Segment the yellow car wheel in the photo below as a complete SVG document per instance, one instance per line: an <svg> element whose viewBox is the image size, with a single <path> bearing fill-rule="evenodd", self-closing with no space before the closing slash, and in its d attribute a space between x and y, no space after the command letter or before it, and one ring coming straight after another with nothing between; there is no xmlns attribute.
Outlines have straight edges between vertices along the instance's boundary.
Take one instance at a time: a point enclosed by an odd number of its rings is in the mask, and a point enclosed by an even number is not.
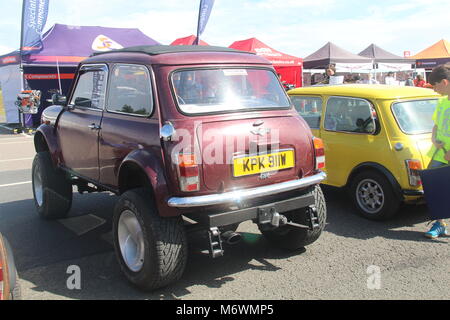
<svg viewBox="0 0 450 320"><path fill-rule="evenodd" d="M364 217L371 220L387 220L397 213L402 200L397 197L391 184L384 175L375 171L364 171L355 176L350 187L350 193L354 204L360 214Z"/></svg>

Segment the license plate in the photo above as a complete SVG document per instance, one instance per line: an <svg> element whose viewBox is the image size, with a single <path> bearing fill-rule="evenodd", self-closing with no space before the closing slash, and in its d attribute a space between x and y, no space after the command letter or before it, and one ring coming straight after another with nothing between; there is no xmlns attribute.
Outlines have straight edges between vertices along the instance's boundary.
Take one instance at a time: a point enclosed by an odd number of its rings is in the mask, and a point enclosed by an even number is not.
<svg viewBox="0 0 450 320"><path fill-rule="evenodd" d="M293 150L287 150L274 153L251 156L248 156L236 158L233 159L233 173L234 177L239 177L258 174L287 169L295 167L295 158Z"/></svg>

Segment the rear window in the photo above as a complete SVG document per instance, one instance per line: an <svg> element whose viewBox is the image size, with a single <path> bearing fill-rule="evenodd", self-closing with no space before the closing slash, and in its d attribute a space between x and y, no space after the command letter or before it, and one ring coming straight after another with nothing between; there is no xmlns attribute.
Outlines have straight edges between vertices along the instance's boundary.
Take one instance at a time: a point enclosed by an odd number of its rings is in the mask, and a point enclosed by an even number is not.
<svg viewBox="0 0 450 320"><path fill-rule="evenodd" d="M190 114L194 114L261 109L269 109L290 108L290 102L283 88L274 72L262 69L218 69L185 70L177 71L172 74L172 84L178 105L182 112Z"/></svg>
<svg viewBox="0 0 450 320"><path fill-rule="evenodd" d="M426 100L419 100L402 102L394 103L392 107L392 111L399 126L402 131L407 134L416 134L431 133L434 125L432 118L434 112L437 104L438 99L430 99Z"/></svg>

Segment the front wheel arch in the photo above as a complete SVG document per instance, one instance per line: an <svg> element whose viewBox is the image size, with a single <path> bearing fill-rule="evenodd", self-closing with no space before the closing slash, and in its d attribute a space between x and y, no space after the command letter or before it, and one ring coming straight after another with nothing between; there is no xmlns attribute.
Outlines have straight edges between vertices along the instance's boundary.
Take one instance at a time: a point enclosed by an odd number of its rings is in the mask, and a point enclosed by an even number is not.
<svg viewBox="0 0 450 320"><path fill-rule="evenodd" d="M37 130L34 136L34 145L36 153L43 152L49 152L52 159L52 163L56 166L63 163L62 158L61 150L59 146L58 139L56 135L55 128L48 125L42 124Z"/></svg>
<svg viewBox="0 0 450 320"><path fill-rule="evenodd" d="M34 144L36 152L42 152L49 151L48 143L47 142L44 136L40 131L36 132L34 139Z"/></svg>

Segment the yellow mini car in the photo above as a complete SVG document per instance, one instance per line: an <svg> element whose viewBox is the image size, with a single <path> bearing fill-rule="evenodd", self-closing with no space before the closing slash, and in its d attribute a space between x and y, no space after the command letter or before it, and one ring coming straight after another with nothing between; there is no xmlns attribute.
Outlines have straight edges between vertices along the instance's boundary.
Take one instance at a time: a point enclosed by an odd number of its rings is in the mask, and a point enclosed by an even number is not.
<svg viewBox="0 0 450 320"><path fill-rule="evenodd" d="M297 110L309 125L315 136L323 139L325 147L327 179L324 184L348 189L357 209L364 217L375 220L383 220L392 217L397 211L402 202L418 202L424 197L418 170L426 168L430 161L427 153L431 146L432 118L439 96L430 89L408 87L377 85L358 85L321 86L298 88L288 92Z"/></svg>

